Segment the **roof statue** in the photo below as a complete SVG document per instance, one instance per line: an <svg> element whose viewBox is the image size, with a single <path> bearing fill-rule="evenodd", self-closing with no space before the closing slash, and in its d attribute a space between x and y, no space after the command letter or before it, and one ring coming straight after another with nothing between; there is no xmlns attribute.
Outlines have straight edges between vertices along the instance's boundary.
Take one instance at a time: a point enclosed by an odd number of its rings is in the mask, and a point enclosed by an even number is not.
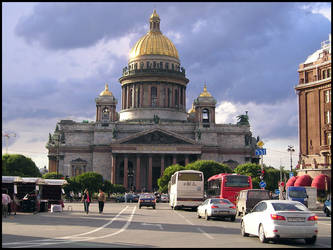
<svg viewBox="0 0 333 250"><path fill-rule="evenodd" d="M241 115L237 116L238 121L237 124L238 125L249 125L249 122L248 111L244 111L247 113L245 115Z"/></svg>

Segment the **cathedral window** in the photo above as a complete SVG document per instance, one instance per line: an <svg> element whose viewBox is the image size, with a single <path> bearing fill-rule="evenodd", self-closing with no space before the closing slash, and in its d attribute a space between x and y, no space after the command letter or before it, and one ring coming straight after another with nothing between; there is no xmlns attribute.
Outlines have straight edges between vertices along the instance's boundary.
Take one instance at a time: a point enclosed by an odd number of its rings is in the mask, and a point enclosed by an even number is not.
<svg viewBox="0 0 333 250"><path fill-rule="evenodd" d="M331 76L331 70L329 68L327 71L327 77L330 78Z"/></svg>
<svg viewBox="0 0 333 250"><path fill-rule="evenodd" d="M156 62L154 60L153 65L154 70L156 67Z"/></svg>
<svg viewBox="0 0 333 250"><path fill-rule="evenodd" d="M160 62L160 69L163 69L163 62Z"/></svg>
<svg viewBox="0 0 333 250"><path fill-rule="evenodd" d="M137 67L137 63L134 64L134 68L136 71Z"/></svg>
<svg viewBox="0 0 333 250"><path fill-rule="evenodd" d="M108 107L105 107L103 110L102 119L105 120L109 120L109 111Z"/></svg>
<svg viewBox="0 0 333 250"><path fill-rule="evenodd" d="M172 64L172 70L174 70L174 64Z"/></svg>
<svg viewBox="0 0 333 250"><path fill-rule="evenodd" d="M322 79L325 79L326 77L326 71L324 69L322 72Z"/></svg>
<svg viewBox="0 0 333 250"><path fill-rule="evenodd" d="M140 64L140 69L143 69L144 67L144 63L142 61Z"/></svg>
<svg viewBox="0 0 333 250"><path fill-rule="evenodd" d="M151 68L150 67L150 63L151 62L147 61L147 69Z"/></svg>
<svg viewBox="0 0 333 250"><path fill-rule="evenodd" d="M203 120L201 121L209 123L209 110L207 109L203 109L202 114L202 118Z"/></svg>
<svg viewBox="0 0 333 250"><path fill-rule="evenodd" d="M168 71L169 67L169 63L165 63L165 67Z"/></svg>
<svg viewBox="0 0 333 250"><path fill-rule="evenodd" d="M156 87L152 87L151 90L151 103L152 107L156 107L157 103L157 89Z"/></svg>
<svg viewBox="0 0 333 250"><path fill-rule="evenodd" d="M179 104L178 99L179 94L177 89L175 89L175 95L174 93L175 99L175 105L177 108Z"/></svg>

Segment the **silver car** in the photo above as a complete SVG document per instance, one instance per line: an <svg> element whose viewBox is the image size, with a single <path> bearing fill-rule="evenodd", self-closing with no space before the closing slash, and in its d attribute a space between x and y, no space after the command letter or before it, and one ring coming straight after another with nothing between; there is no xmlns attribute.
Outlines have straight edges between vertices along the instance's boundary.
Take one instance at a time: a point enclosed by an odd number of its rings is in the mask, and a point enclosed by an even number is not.
<svg viewBox="0 0 333 250"><path fill-rule="evenodd" d="M260 202L253 208L251 212L242 217L241 224L241 234L245 237L249 236L249 234L259 236L259 239L263 244L269 240L278 240L281 238L292 238L296 239L303 238L307 244L314 244L316 240L318 232L318 227L317 222L318 218L315 214L308 210L308 208L298 201L280 200L266 200Z"/></svg>
<svg viewBox="0 0 333 250"><path fill-rule="evenodd" d="M231 221L235 221L236 213L236 206L231 202L227 199L214 198L210 198L205 200L202 204L198 206L197 210L197 214L198 218L205 217L206 220L208 220L212 217L227 217L231 219Z"/></svg>

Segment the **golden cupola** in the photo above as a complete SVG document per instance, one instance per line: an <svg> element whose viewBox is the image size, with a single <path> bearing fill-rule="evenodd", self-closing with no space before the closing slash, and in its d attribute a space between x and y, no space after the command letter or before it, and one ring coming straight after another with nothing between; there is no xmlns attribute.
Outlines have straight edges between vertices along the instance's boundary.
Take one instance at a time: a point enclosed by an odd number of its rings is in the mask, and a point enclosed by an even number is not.
<svg viewBox="0 0 333 250"><path fill-rule="evenodd" d="M141 56L148 55L161 55L173 57L179 60L177 49L171 41L171 40L164 36L160 30L160 19L155 9L150 18L150 29L146 35L139 39L132 49L130 53L130 60L134 59Z"/></svg>
<svg viewBox="0 0 333 250"><path fill-rule="evenodd" d="M105 84L105 88L100 94L100 96L112 96L112 92L110 92L108 88L108 84Z"/></svg>

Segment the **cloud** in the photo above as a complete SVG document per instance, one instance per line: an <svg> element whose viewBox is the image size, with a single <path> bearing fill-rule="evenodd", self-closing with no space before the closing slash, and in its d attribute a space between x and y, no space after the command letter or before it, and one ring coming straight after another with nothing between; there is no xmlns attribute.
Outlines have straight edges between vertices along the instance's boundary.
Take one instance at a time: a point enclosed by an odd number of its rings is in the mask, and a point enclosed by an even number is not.
<svg viewBox="0 0 333 250"><path fill-rule="evenodd" d="M313 3L309 4L306 4L302 6L301 5L301 9L308 10L312 13L315 14L320 14L326 18L331 22L331 3Z"/></svg>

